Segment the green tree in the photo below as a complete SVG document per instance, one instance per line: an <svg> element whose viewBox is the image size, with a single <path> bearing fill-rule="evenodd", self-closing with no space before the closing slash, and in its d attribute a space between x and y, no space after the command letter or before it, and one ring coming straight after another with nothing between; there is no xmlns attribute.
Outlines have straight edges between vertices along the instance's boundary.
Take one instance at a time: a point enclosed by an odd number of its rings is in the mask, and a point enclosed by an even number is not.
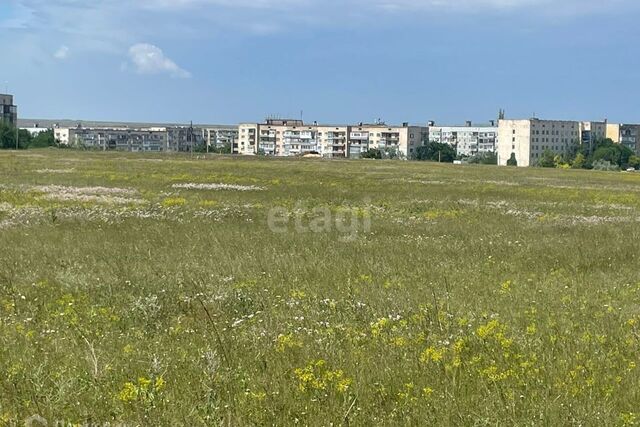
<svg viewBox="0 0 640 427"><path fill-rule="evenodd" d="M628 166L636 169L640 168L640 157L635 155L631 155L629 159Z"/></svg>
<svg viewBox="0 0 640 427"><path fill-rule="evenodd" d="M16 128L7 123L0 121L0 148L7 149L16 149L16 134L17 132L19 140L19 144L18 148L21 149L27 148L32 138L29 132L25 130L19 130L16 132Z"/></svg>
<svg viewBox="0 0 640 427"><path fill-rule="evenodd" d="M56 146L57 143L55 139L53 130L49 130L38 133L35 137L34 136L31 140L27 148L42 148Z"/></svg>
<svg viewBox="0 0 640 427"><path fill-rule="evenodd" d="M15 143L15 128L4 122L0 120L0 148L7 149L14 149L16 144Z"/></svg>
<svg viewBox="0 0 640 427"><path fill-rule="evenodd" d="M548 168L552 168L556 167L555 155L552 151L547 149L543 153L540 159L538 160L537 165L539 167Z"/></svg>
<svg viewBox="0 0 640 427"><path fill-rule="evenodd" d="M418 147L416 151L415 159L422 161L437 161L451 163L456 159L456 150L448 144L434 142L430 141L423 146Z"/></svg>
<svg viewBox="0 0 640 427"><path fill-rule="evenodd" d="M596 148L590 160L594 163L600 160L608 161L609 162L620 167L628 166L630 158L634 155L632 150L621 144L616 144L610 138L597 142Z"/></svg>
<svg viewBox="0 0 640 427"><path fill-rule="evenodd" d="M621 169L618 165L611 162L607 160L600 159L593 162L593 168L594 170L605 171L618 171Z"/></svg>
<svg viewBox="0 0 640 427"><path fill-rule="evenodd" d="M210 149L210 152L220 154L231 154L232 150L231 143L226 143L219 147L214 147Z"/></svg>
<svg viewBox="0 0 640 427"><path fill-rule="evenodd" d="M518 164L515 153L512 153L510 157L507 161L507 166L512 166L517 167L518 165Z"/></svg>
<svg viewBox="0 0 640 427"><path fill-rule="evenodd" d="M383 155L382 151L378 149L372 148L361 154L361 158L366 159L382 159Z"/></svg>
<svg viewBox="0 0 640 427"><path fill-rule="evenodd" d="M586 158L584 154L580 152L578 152L572 162L571 167L574 169L581 169L586 167Z"/></svg>
<svg viewBox="0 0 640 427"><path fill-rule="evenodd" d="M469 164L477 164L494 165L498 165L498 160L497 153L493 152L486 152L484 153L479 153L469 158L468 161Z"/></svg>

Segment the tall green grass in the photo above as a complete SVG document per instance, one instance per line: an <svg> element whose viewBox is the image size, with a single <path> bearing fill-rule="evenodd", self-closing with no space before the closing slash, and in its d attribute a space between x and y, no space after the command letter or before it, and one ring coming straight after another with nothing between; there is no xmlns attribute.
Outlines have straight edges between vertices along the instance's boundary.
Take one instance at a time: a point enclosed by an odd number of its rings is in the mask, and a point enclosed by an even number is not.
<svg viewBox="0 0 640 427"><path fill-rule="evenodd" d="M412 162L316 161L170 157L44 151L0 154L0 425L23 425L26 418L37 413L51 423L153 425L637 425L640 421L640 272L638 265L640 250L640 176L632 174L483 167L458 167ZM334 227L326 233L296 232L293 219L312 220L314 207L327 207L334 213L347 209L370 216L371 229L348 239ZM47 199L35 187L52 184L69 187L116 187L136 190L136 204ZM266 191L212 191L173 189L174 183L218 183L262 186ZM284 208L292 217L285 233L272 232L266 221L272 208Z"/></svg>

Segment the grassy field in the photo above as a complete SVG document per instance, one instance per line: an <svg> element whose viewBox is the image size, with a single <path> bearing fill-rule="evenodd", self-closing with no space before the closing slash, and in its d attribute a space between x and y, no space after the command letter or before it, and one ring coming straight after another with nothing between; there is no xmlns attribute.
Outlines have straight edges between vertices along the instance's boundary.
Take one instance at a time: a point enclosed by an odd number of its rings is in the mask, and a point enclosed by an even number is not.
<svg viewBox="0 0 640 427"><path fill-rule="evenodd" d="M24 425L24 419L37 413L49 422L138 425L335 425L536 425L629 426L640 422L640 174L460 166L388 161L325 161L171 157L53 151L0 152L0 425Z"/></svg>

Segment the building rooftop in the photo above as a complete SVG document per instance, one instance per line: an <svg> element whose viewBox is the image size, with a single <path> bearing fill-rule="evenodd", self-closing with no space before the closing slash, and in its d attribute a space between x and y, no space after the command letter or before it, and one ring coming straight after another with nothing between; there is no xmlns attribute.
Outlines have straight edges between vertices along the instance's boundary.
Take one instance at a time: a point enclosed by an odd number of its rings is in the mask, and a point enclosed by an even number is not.
<svg viewBox="0 0 640 427"><path fill-rule="evenodd" d="M66 128L75 128L80 126L86 128L96 128L94 127L111 128L138 129L145 128L176 127L189 127L191 123L156 123L134 122L91 121L85 120L59 119L21 119L18 120L18 126L22 128L36 128L34 127L47 128L59 127ZM222 129L234 128L238 125L202 124L195 124L194 122L193 127L203 128Z"/></svg>
<svg viewBox="0 0 640 427"><path fill-rule="evenodd" d="M273 126L303 127L341 128L349 127L354 128L392 128L390 129L408 127L427 127L423 125L404 123L399 125L395 124L377 123L357 123L343 124L319 123L317 122L305 123L298 120L296 121L291 120L291 121L284 120L284 125L279 119L276 123L269 121L263 123L255 122L243 122L239 125L250 125Z"/></svg>

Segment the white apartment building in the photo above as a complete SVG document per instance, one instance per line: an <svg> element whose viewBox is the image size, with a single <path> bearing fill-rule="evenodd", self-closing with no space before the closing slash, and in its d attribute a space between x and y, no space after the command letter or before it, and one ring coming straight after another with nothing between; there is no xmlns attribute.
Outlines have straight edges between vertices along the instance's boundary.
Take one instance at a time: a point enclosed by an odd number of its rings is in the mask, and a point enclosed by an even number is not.
<svg viewBox="0 0 640 427"><path fill-rule="evenodd" d="M519 167L535 166L545 151L549 150L556 154L564 154L570 149L572 145L580 143L582 139L583 122L573 121L542 120L535 118L522 120L499 120L498 133L498 164L505 166L510 158L514 157Z"/></svg>
<svg viewBox="0 0 640 427"><path fill-rule="evenodd" d="M247 123L239 125L239 133L237 149L233 152L246 155L254 155L260 153L276 156L292 156L316 153L328 158L344 157L357 158L370 149L395 150L401 157L410 158L428 137L428 127L410 126L407 122L401 126L391 126L381 123L377 124L339 125L308 125L300 120L269 119L264 123Z"/></svg>
<svg viewBox="0 0 640 427"><path fill-rule="evenodd" d="M464 126L436 126L434 122L429 122L429 142L445 143L455 147L458 155L467 157L476 155L482 153L494 153L497 148L498 128L494 120L486 125L480 125L474 126L471 122L467 122Z"/></svg>

